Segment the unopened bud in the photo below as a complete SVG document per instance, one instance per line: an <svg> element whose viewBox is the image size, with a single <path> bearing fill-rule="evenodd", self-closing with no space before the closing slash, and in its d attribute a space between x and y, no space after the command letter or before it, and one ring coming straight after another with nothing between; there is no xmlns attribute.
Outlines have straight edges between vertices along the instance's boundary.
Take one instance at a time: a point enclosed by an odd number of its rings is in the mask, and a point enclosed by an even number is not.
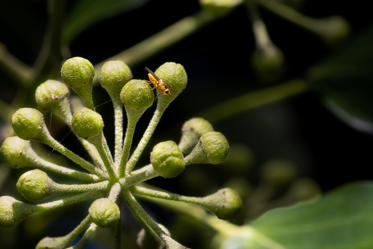
<svg viewBox="0 0 373 249"><path fill-rule="evenodd" d="M81 96L89 107L89 108L93 108L92 94L92 90L94 74L94 68L90 61L81 57L74 57L65 61L61 69L61 75L65 83L74 90L77 94Z"/></svg>
<svg viewBox="0 0 373 249"><path fill-rule="evenodd" d="M100 79L100 83L103 88L109 93L109 95L116 98L119 97L120 92L124 85L131 79L132 79L132 73L128 65L119 60L111 60L113 61L108 61L104 63L101 69Z"/></svg>
<svg viewBox="0 0 373 249"><path fill-rule="evenodd" d="M121 90L120 95L121 100L125 107L128 118L136 120L153 104L154 100L154 93L150 85L144 80L137 80L133 79L128 82Z"/></svg>
<svg viewBox="0 0 373 249"><path fill-rule="evenodd" d="M89 212L91 218L93 222L99 226L105 227L108 226L112 225L117 222L120 218L120 211L118 206L112 201L106 198L101 198L96 200L90 205Z"/></svg>
<svg viewBox="0 0 373 249"><path fill-rule="evenodd" d="M159 67L155 72L155 75L159 77L166 85L170 92L169 96L165 94L160 94L158 97L158 106L163 109L167 107L185 88L187 84L187 75L185 70L183 66L174 62L166 62Z"/></svg>
<svg viewBox="0 0 373 249"><path fill-rule="evenodd" d="M14 225L30 214L34 212L33 206L22 202L10 196L1 196L0 199L0 226L5 227L9 227Z"/></svg>
<svg viewBox="0 0 373 249"><path fill-rule="evenodd" d="M53 182L50 179L46 173L38 169L34 169L26 172L20 176L16 185L19 193L27 200L31 202L36 202L40 201L51 194Z"/></svg>
<svg viewBox="0 0 373 249"><path fill-rule="evenodd" d="M88 138L93 137L98 135L102 132L104 125L103 120L100 114L88 108L82 108L80 109L74 113L72 121L72 129L77 136L84 138Z"/></svg>
<svg viewBox="0 0 373 249"><path fill-rule="evenodd" d="M156 144L153 148L151 155L150 160L155 170L163 177L168 178L175 177L183 171L185 167L185 163L183 159L183 156L179 148L175 142L171 141L167 141Z"/></svg>
<svg viewBox="0 0 373 249"><path fill-rule="evenodd" d="M231 217L242 205L242 201L241 199L236 192L229 188L225 188L221 189L215 193L202 198L201 197L202 202L201 205L202 205L213 213L220 218L224 218L223 219Z"/></svg>
<svg viewBox="0 0 373 249"><path fill-rule="evenodd" d="M44 118L42 113L36 109L32 108L21 108L14 113L12 117L12 126L16 134L21 138L27 140L40 138L43 133L45 127Z"/></svg>
<svg viewBox="0 0 373 249"><path fill-rule="evenodd" d="M184 155L189 153L198 142L200 137L204 134L210 131L213 131L213 128L211 124L206 120L202 118L198 117L189 120L185 122L182 128L182 134L179 146Z"/></svg>
<svg viewBox="0 0 373 249"><path fill-rule="evenodd" d="M219 164L223 162L227 156L229 151L229 144L227 140L223 134L219 132L212 131L206 133L202 135L199 141L192 151L185 159L186 165L193 164L197 164L199 163L204 164Z"/></svg>

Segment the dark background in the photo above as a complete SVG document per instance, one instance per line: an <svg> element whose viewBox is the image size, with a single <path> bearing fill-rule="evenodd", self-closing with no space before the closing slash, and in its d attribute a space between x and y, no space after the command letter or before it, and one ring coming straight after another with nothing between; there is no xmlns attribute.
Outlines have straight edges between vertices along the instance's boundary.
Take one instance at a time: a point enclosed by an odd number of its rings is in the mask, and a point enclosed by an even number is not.
<svg viewBox="0 0 373 249"><path fill-rule="evenodd" d="M255 155L256 166L268 160L275 158L289 159L295 163L303 176L307 176L316 180L324 192L348 182L371 179L373 136L354 130L331 113L322 103L322 96L316 93L307 93L283 102L262 107L235 116L214 124L216 130L223 132L231 143L238 143L248 145ZM181 42L132 69L135 78L145 78L144 65L154 69L164 62L173 61L183 64L187 71L189 79L188 87L182 95L172 104L162 120L142 160L146 163L149 150L157 142L170 139L178 141L180 134L180 129L183 122L220 102L253 90L270 86L259 82L255 78L249 64L254 45L250 22L245 7L237 7L229 16L210 24ZM71 55L85 57L95 64L133 45L183 17L194 13L199 9L198 0L170 0L152 1L142 7L103 21L80 34L71 44ZM0 2L0 41L5 44L12 53L27 63L32 64L39 51L47 18L45 1L32 0L28 1L13 0ZM262 9L262 14L274 43L283 51L287 62L287 74L275 84L296 77L303 77L309 68L325 59L338 51L327 46L313 34ZM336 1L308 0L301 12L314 17L325 17L336 14L344 17L350 22L352 29L351 40L372 23L371 9L364 5L366 1ZM106 134L112 134L112 111L110 102L96 108L104 117ZM5 77L0 75L1 92L0 97L9 101L14 94L14 88ZM155 181L158 185L183 191L183 187L178 185L177 180L162 180ZM98 86L95 90L96 104L104 103L110 98ZM66 130L62 130L57 137L73 147L74 137ZM217 174L222 184L228 177L221 168L210 168L207 174ZM138 130L136 140L145 128L152 112L148 111L141 121ZM247 176L252 180L256 181L255 176ZM73 3L69 0L67 9Z"/></svg>

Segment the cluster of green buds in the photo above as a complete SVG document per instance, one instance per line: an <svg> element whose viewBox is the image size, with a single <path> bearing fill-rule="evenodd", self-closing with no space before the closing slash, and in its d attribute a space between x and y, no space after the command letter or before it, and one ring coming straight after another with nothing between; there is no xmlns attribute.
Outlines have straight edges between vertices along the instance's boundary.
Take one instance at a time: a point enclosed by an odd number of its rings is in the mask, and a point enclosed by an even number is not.
<svg viewBox="0 0 373 249"><path fill-rule="evenodd" d="M25 200L18 200L10 196L0 196L0 225L8 227L15 225L30 215L38 212L51 210L85 201L92 201L86 216L76 228L66 235L59 237L46 237L37 244L36 248L82 248L100 227L115 228L114 224L121 225L120 203L125 201L144 229L156 238L164 248L186 248L171 238L170 233L150 216L137 201L137 197L149 200L158 199L185 202L201 206L221 219L229 217L241 207L241 200L232 189L226 188L204 197L185 196L157 189L143 182L159 176L165 178L177 177L188 166L194 164L221 164L228 154L229 145L223 134L214 130L209 122L201 118L193 118L185 122L182 128L182 134L179 144L172 141L164 141L155 145L150 155L150 164L135 169L138 161L154 132L166 109L185 88L187 84L187 75L182 65L172 62L163 63L152 75L158 82L156 95L149 81L141 79L132 79L132 73L129 67L121 61L109 61L104 64L97 78L112 100L114 111L115 138L113 153L110 149L103 132L104 122L100 114L95 111L92 93L95 71L93 65L86 59L79 57L73 57L64 62L61 71L63 82L48 79L36 89L35 96L38 108L21 108L12 115L12 125L16 136L8 137L3 143L0 150L2 156L9 166L16 169L23 168L31 168L20 176L16 185L19 193ZM91 160L87 160L67 148L51 135L43 118L46 112L51 112L69 126L87 152ZM156 101L154 114L136 148L132 152L131 147L136 125L142 115ZM36 143L43 143L69 159L76 167L60 164L41 156L35 148ZM85 103L85 107L72 108L69 96L69 88L75 91ZM57 183L49 174L50 171L74 179L77 183L71 184ZM127 117L127 129L123 133L123 106ZM75 245L71 244L81 234L81 238ZM169 90L169 94L165 94L164 87Z"/></svg>

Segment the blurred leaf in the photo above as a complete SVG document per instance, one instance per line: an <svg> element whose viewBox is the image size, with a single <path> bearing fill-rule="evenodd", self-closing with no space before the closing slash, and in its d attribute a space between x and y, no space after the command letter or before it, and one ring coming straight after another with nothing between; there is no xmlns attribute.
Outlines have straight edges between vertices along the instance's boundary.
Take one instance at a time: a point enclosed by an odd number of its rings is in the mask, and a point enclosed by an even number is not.
<svg viewBox="0 0 373 249"><path fill-rule="evenodd" d="M373 45L373 26L367 30L346 48L341 50L339 54L312 68L310 72L310 79L316 89L321 91L324 95L324 102L329 109L348 124L357 129L366 132L373 133Z"/></svg>
<svg viewBox="0 0 373 249"><path fill-rule="evenodd" d="M63 39L64 43L69 43L73 39L81 32L85 29L102 20L106 18L111 17L118 14L122 12L128 11L133 9L139 7L150 0L78 0L73 7L68 16L64 25L63 30Z"/></svg>
<svg viewBox="0 0 373 249"><path fill-rule="evenodd" d="M344 186L328 194L319 200L301 204L286 208L280 208L268 212L255 221L250 226L254 232L236 236L227 240L223 245L222 249L314 249L366 249L373 248L373 238L372 234L373 220L373 182L361 182Z"/></svg>

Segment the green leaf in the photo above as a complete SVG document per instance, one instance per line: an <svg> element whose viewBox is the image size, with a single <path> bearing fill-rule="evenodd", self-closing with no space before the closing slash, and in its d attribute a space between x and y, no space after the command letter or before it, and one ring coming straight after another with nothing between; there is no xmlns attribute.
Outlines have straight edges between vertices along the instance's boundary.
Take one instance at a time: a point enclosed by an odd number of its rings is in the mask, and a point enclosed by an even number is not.
<svg viewBox="0 0 373 249"><path fill-rule="evenodd" d="M324 98L324 102L329 109L339 117L353 127L362 131L373 133L373 45L373 25L361 35L346 48L341 50L339 54L312 68L309 75L314 88L322 92Z"/></svg>
<svg viewBox="0 0 373 249"><path fill-rule="evenodd" d="M280 208L268 212L255 221L246 228L253 230L229 239L223 244L222 249L334 249L373 249L373 182L361 182L359 183L350 184L333 191L317 201L299 204L288 208Z"/></svg>
<svg viewBox="0 0 373 249"><path fill-rule="evenodd" d="M150 0L78 0L73 7L65 21L62 33L63 41L66 44L76 37L79 33L98 22L102 20L113 16L122 12L128 11L133 9L139 7Z"/></svg>

